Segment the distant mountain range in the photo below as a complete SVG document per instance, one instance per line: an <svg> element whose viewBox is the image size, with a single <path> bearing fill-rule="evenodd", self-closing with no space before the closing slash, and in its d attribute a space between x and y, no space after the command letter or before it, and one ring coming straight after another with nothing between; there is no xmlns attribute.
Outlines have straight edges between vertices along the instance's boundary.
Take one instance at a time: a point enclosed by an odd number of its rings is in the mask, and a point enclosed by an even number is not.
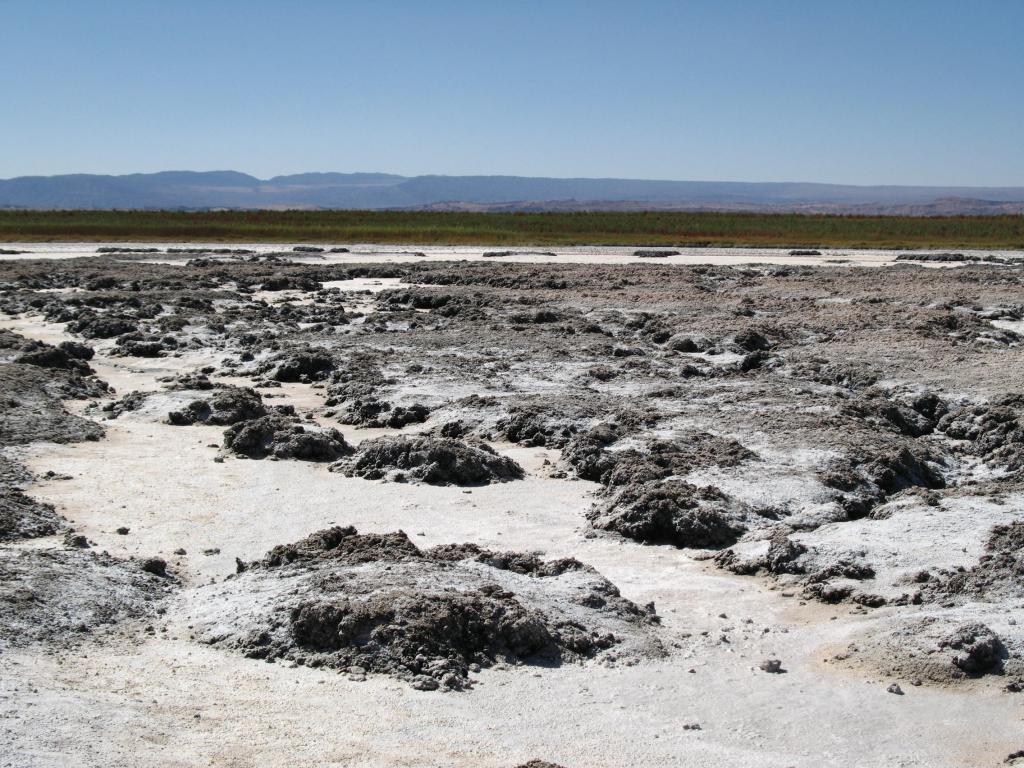
<svg viewBox="0 0 1024 768"><path fill-rule="evenodd" d="M42 209L400 209L509 211L570 210L680 210L789 211L867 214L932 215L1024 214L1024 187L853 186L810 183L766 183L489 176L426 176L408 177L379 173L308 173L261 179L234 171L169 171L149 174L29 176L0 180L0 207Z"/></svg>

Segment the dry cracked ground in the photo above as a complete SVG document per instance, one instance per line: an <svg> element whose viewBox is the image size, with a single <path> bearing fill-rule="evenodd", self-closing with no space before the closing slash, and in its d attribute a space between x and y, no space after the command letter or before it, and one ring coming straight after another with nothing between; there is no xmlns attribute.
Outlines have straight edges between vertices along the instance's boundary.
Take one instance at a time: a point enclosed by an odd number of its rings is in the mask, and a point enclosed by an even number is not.
<svg viewBox="0 0 1024 768"><path fill-rule="evenodd" d="M64 260L0 262L0 765L9 766L646 766L993 766L1024 760L1024 268L981 262L941 270L921 267L515 264L502 262L296 263L287 254L181 253L155 264L127 252Z"/></svg>

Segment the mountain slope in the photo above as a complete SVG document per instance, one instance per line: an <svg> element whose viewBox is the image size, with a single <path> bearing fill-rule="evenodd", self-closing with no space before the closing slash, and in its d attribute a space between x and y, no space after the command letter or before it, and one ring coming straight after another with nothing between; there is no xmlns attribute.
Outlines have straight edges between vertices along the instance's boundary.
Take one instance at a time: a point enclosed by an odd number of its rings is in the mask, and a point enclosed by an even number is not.
<svg viewBox="0 0 1024 768"><path fill-rule="evenodd" d="M379 173L308 173L280 176L265 180L233 171L170 171L116 176L82 174L21 177L0 181L0 207L31 208L358 208L362 209L420 207L454 204L475 206L526 205L532 209L584 207L675 207L800 210L818 206L833 212L856 212L863 207L895 207L907 212L978 213L990 206L995 210L1017 210L1012 204L1024 201L1024 187L993 187L852 186L809 183L766 183L490 176L431 176L408 177Z"/></svg>

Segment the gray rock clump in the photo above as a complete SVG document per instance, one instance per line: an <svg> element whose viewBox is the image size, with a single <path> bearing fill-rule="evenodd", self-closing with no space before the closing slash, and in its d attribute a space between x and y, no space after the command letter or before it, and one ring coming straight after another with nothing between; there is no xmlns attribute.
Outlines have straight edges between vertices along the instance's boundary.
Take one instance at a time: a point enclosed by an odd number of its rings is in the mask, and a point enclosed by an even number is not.
<svg viewBox="0 0 1024 768"><path fill-rule="evenodd" d="M312 348L308 348L290 352L282 356L270 372L270 378L277 381L284 382L317 381L325 378L335 369L335 361L329 352Z"/></svg>
<svg viewBox="0 0 1024 768"><path fill-rule="evenodd" d="M952 683L991 674L1020 673L1022 665L1019 654L1012 654L1000 637L984 623L977 621L956 621L952 617L930 616L925 618L904 620L890 632L875 632L850 646L849 653L843 657L863 661L894 677L944 683Z"/></svg>
<svg viewBox="0 0 1024 768"><path fill-rule="evenodd" d="M775 575L804 573L806 567L801 561L802 556L808 552L808 547L791 539L788 532L783 526L772 533L766 553L760 557L741 559L733 549L722 550L714 558L717 565L739 575L750 575L760 573Z"/></svg>
<svg viewBox="0 0 1024 768"><path fill-rule="evenodd" d="M112 419L118 418L124 413L137 411L144 407L151 393L139 391L133 391L113 401L103 404L100 410L104 413L105 418Z"/></svg>
<svg viewBox="0 0 1024 768"><path fill-rule="evenodd" d="M666 544L688 548L720 548L733 544L745 530L738 520L740 511L734 502L714 486L700 487L678 480L669 479L662 482L633 484L622 487L607 502L598 505L587 514L592 527L614 532L643 543Z"/></svg>
<svg viewBox="0 0 1024 768"><path fill-rule="evenodd" d="M666 258L666 257L679 255L682 253L677 250L666 250L652 249L650 250L644 249L634 251L633 256L641 258Z"/></svg>
<svg viewBox="0 0 1024 768"><path fill-rule="evenodd" d="M981 675L995 671L1000 667L1005 649L999 637L986 625L979 623L966 623L958 626L938 642L939 649L955 652L950 662L967 675Z"/></svg>
<svg viewBox="0 0 1024 768"><path fill-rule="evenodd" d="M429 408L417 402L406 406L394 406L390 403L373 398L350 400L338 415L339 423L374 428L385 428L400 429L406 426L425 422L430 414Z"/></svg>
<svg viewBox="0 0 1024 768"><path fill-rule="evenodd" d="M821 478L824 485L837 491L837 499L851 520L864 517L891 495L910 488L942 489L947 484L938 467L941 457L927 446L914 444L876 450L868 449L858 455L849 455L833 461L822 472Z"/></svg>
<svg viewBox="0 0 1024 768"><path fill-rule="evenodd" d="M64 528L63 523L53 506L36 501L18 490L0 486L0 542L54 535Z"/></svg>
<svg viewBox="0 0 1024 768"><path fill-rule="evenodd" d="M88 375L94 372L87 362L93 357L94 352L92 348L76 342L64 342L55 347L41 342L35 342L30 348L14 359L15 363L38 366L44 368L54 368L74 371L83 375Z"/></svg>
<svg viewBox="0 0 1024 768"><path fill-rule="evenodd" d="M714 486L699 487L679 479L693 470L711 466L733 466L757 456L736 441L702 432L692 432L673 440L651 440L641 449L611 450L621 431L612 425L604 424L574 438L563 451L563 458L580 478L600 482L604 487L599 500L587 515L592 527L614 532L641 542L698 548L720 548L731 545L746 530L743 521L747 511L743 506Z"/></svg>
<svg viewBox="0 0 1024 768"><path fill-rule="evenodd" d="M1024 395L1012 394L997 398L989 404L975 405L949 409L938 422L936 429L950 438L968 441L967 452L980 457L987 463L1013 473L1024 471Z"/></svg>
<svg viewBox="0 0 1024 768"><path fill-rule="evenodd" d="M250 657L271 660L285 659L309 666L392 675L420 690L460 690L470 685L470 668L492 666L495 662L553 664L599 658L608 662L664 653L656 635L656 624L647 613L619 595L617 588L592 569L573 560L545 561L527 554L494 552L471 545L453 545L420 551L402 532L360 535L354 528L336 527L315 533L305 540L277 548L224 582L203 587L197 615L191 618L199 640L237 650Z"/></svg>
<svg viewBox="0 0 1024 768"><path fill-rule="evenodd" d="M502 251L486 251L482 253L482 258L499 258L516 255L533 255L551 257L558 255L553 252L535 251L522 251L504 250Z"/></svg>
<svg viewBox="0 0 1024 768"><path fill-rule="evenodd" d="M266 277L259 286L260 290L271 292L288 290L315 291L320 289L321 285L318 281L300 276L290 275L277 274Z"/></svg>
<svg viewBox="0 0 1024 768"><path fill-rule="evenodd" d="M225 431L223 445L226 451L253 459L271 457L321 462L335 461L352 453L352 449L338 430L300 423L293 417L277 413L273 413L261 417L235 423Z"/></svg>
<svg viewBox="0 0 1024 768"><path fill-rule="evenodd" d="M673 335L665 342L666 347L677 352L688 354L703 353L710 349L714 346L714 342L708 337L699 333L680 332Z"/></svg>
<svg viewBox="0 0 1024 768"><path fill-rule="evenodd" d="M100 315L89 312L83 312L77 319L70 321L67 327L69 332L78 334L88 339L102 339L113 338L138 331L136 322L131 319L116 316Z"/></svg>
<svg viewBox="0 0 1024 768"><path fill-rule="evenodd" d="M499 454L484 443L468 443L458 439L429 436L387 436L361 442L353 457L331 467L332 471L337 471L351 477L411 481L434 485L474 486L521 479L524 471L514 461Z"/></svg>
<svg viewBox="0 0 1024 768"><path fill-rule="evenodd" d="M185 408L168 414L168 423L176 425L188 425L198 423L226 426L243 421L248 421L267 415L267 410L259 393L249 388L230 387L219 391L208 399L200 399L192 401Z"/></svg>
<svg viewBox="0 0 1024 768"><path fill-rule="evenodd" d="M952 598L993 601L1009 597L1024 597L1024 522L1015 521L1010 523L997 525L991 529L984 553L976 565L968 569L960 569L939 578L929 580L923 587L924 598L931 600L948 600Z"/></svg>
<svg viewBox="0 0 1024 768"><path fill-rule="evenodd" d="M31 365L0 364L0 446L16 445L39 441L64 443L98 439L104 435L104 429L95 422L70 414L63 406L61 399L103 396L107 390L106 385L91 377L83 377L71 372L39 368Z"/></svg>

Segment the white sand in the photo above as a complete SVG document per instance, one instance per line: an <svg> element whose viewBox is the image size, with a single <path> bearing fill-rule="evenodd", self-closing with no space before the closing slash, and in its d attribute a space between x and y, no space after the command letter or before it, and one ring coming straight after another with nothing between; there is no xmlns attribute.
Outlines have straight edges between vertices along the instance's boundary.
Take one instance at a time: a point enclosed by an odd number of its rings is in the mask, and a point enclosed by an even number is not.
<svg viewBox="0 0 1024 768"><path fill-rule="evenodd" d="M340 254L290 254L295 262L315 264L376 263L400 263L453 260L526 263L582 263L605 264L641 263L654 264L709 264L732 265L763 263L814 266L826 265L832 260L844 260L851 266L884 266L894 264L899 253L924 253L935 252L920 249L898 250L825 248L819 249L821 256L789 256L790 248L680 248L681 254L664 258L641 258L633 255L636 250L674 250L670 247L613 246L542 247L537 250L557 254L553 257L534 252L483 260L483 252L500 250L531 251L528 247L516 248L468 246L382 245L374 244L338 243L331 246L348 247L351 252ZM4 249L29 251L25 254L0 256L0 260L11 259L95 257L98 247L109 246L136 248L236 248L252 250L258 253L287 252L300 243L168 243L164 242L94 243L5 243ZM964 255L1016 257L1024 256L1024 251L955 249ZM190 256L168 258L159 254L133 254L125 257L135 260L184 264ZM954 267L962 265L955 262L921 262L920 267Z"/></svg>

